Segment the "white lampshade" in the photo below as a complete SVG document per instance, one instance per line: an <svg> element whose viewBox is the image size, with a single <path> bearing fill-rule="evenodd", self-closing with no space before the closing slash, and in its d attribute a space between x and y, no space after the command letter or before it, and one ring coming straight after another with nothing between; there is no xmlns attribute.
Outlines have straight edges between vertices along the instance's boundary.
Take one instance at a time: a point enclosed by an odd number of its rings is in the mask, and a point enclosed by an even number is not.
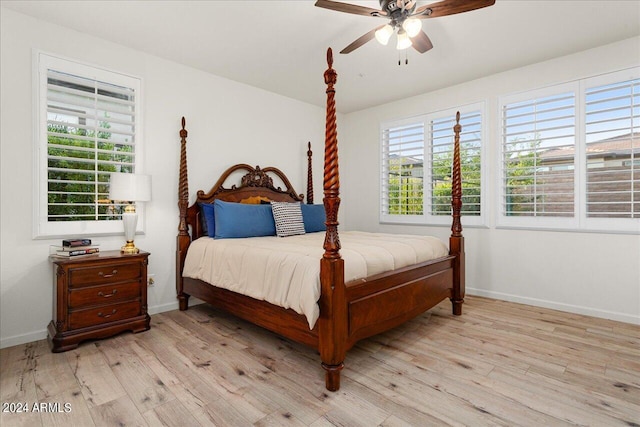
<svg viewBox="0 0 640 427"><path fill-rule="evenodd" d="M375 37L378 42L383 45L387 45L390 38L393 33L393 28L391 25L387 24L375 32Z"/></svg>
<svg viewBox="0 0 640 427"><path fill-rule="evenodd" d="M397 50L403 50L409 48L412 44L412 43L406 31L402 30L398 30L397 41Z"/></svg>
<svg viewBox="0 0 640 427"><path fill-rule="evenodd" d="M109 199L120 201L135 202L137 201L142 202L151 200L151 176L147 175L134 174L130 173L112 173L110 177L109 190Z"/></svg>
<svg viewBox="0 0 640 427"><path fill-rule="evenodd" d="M410 18L403 21L402 27L410 38L414 37L418 35L422 28L422 21L418 19L414 18Z"/></svg>

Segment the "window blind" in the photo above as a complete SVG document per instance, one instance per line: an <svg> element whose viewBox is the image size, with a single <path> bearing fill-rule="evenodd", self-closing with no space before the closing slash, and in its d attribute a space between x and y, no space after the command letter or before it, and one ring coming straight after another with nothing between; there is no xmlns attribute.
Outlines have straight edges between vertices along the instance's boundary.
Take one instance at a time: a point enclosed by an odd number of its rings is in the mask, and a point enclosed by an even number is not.
<svg viewBox="0 0 640 427"><path fill-rule="evenodd" d="M587 216L593 218L640 218L640 78L611 84L586 87L585 98L586 177L586 206Z"/></svg>
<svg viewBox="0 0 640 427"><path fill-rule="evenodd" d="M451 192L454 139L455 116L443 117L429 121L431 147L429 155L431 195L429 202L429 210L432 215L451 216ZM482 115L480 111L474 111L461 114L460 121L462 128L460 139L461 173L463 192L462 215L481 215L481 153Z"/></svg>
<svg viewBox="0 0 640 427"><path fill-rule="evenodd" d="M111 172L133 173L135 169L136 117L136 90L132 87L123 86L47 68L46 75L47 179L47 221L78 221L120 219L121 207L108 203L108 181Z"/></svg>
<svg viewBox="0 0 640 427"><path fill-rule="evenodd" d="M576 101L574 92L568 92L505 104L502 108L502 214L506 216L551 217L571 217L575 215L574 194L576 146L575 141Z"/></svg>
<svg viewBox="0 0 640 427"><path fill-rule="evenodd" d="M423 211L424 165L424 142L425 130L423 120L411 123L384 128L382 132L382 162L381 205L382 213L388 215L422 215Z"/></svg>

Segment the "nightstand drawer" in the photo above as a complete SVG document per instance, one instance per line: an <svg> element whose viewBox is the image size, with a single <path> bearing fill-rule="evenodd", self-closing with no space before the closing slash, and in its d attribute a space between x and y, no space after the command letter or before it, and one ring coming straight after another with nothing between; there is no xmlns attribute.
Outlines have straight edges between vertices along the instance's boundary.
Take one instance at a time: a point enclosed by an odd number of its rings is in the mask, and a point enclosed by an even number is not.
<svg viewBox="0 0 640 427"><path fill-rule="evenodd" d="M107 305L91 309L75 311L69 314L69 323L71 328L75 329L98 325L123 319L131 318L140 314L140 302L135 301L131 302L127 302Z"/></svg>
<svg viewBox="0 0 640 427"><path fill-rule="evenodd" d="M136 279L141 276L141 269L139 263L120 263L116 264L108 264L96 267L81 267L70 269L69 276L70 274L69 287L71 288L84 287L104 283L114 283Z"/></svg>
<svg viewBox="0 0 640 427"><path fill-rule="evenodd" d="M69 300L69 308L85 307L122 301L133 300L142 296L139 282L128 282L111 285L96 286L88 288L75 289L70 291Z"/></svg>

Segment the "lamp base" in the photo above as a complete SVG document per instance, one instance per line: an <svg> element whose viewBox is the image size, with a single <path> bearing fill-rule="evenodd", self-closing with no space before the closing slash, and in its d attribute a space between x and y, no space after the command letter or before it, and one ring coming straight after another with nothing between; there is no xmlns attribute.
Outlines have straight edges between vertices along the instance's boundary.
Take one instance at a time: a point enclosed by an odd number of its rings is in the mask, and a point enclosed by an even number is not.
<svg viewBox="0 0 640 427"><path fill-rule="evenodd" d="M125 211L122 215L123 224L124 226L126 245L121 248L121 253L128 254L135 254L139 253L139 249L135 247L134 242L137 220L137 214L135 211L135 207L132 203L126 206Z"/></svg>
<svg viewBox="0 0 640 427"><path fill-rule="evenodd" d="M126 245L121 247L121 253L130 254L135 254L139 253L139 249L134 245L134 241L132 240L127 240L127 241Z"/></svg>

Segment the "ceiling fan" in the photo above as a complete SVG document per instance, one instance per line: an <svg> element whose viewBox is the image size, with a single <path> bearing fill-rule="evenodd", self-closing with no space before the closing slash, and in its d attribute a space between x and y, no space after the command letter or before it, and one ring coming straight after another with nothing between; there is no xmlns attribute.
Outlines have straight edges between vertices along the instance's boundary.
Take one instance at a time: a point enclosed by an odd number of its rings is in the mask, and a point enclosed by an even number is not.
<svg viewBox="0 0 640 427"><path fill-rule="evenodd" d="M354 41L339 53L348 54L374 38L386 46L392 34L397 30L397 50L406 49L411 46L420 53L425 53L433 47L430 39L422 29L422 19L438 17L471 11L493 5L496 0L445 0L418 7L416 0L379 0L381 10L330 0L317 0L315 6L347 13L389 19L388 23L373 29Z"/></svg>

